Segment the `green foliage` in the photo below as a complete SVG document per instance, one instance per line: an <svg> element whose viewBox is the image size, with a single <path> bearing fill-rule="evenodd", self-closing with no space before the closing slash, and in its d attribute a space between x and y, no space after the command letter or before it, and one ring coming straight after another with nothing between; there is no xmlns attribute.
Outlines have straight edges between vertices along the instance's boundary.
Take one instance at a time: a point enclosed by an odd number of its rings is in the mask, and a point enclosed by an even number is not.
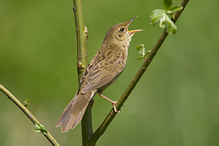
<svg viewBox="0 0 219 146"><path fill-rule="evenodd" d="M38 133L39 132L41 132L46 135L48 134L48 131L44 128L45 127L41 124L36 123L35 126L37 128L34 128L34 131Z"/></svg>
<svg viewBox="0 0 219 146"><path fill-rule="evenodd" d="M153 25L157 25L155 24L159 23L159 27L162 28L166 28L167 32L170 34L175 34L177 29L176 25L174 23L171 19L174 13L175 12L180 10L184 7L178 5L173 7L172 6L172 0L163 0L162 4L164 9L157 9L153 10L151 16L150 14L151 24Z"/></svg>
<svg viewBox="0 0 219 146"><path fill-rule="evenodd" d="M174 6L171 10L171 12L175 12L181 10L183 7L179 5Z"/></svg>
<svg viewBox="0 0 219 146"><path fill-rule="evenodd" d="M146 52L145 49L145 45L143 44L141 44L136 47L137 51L143 56L138 57L137 60L139 60L147 57L147 56L150 52L152 50L150 50Z"/></svg>

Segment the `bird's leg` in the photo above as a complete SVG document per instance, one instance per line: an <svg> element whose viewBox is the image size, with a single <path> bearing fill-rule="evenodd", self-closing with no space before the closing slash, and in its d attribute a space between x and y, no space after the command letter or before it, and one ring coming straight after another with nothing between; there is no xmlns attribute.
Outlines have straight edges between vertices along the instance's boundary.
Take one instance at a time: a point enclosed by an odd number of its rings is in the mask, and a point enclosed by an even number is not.
<svg viewBox="0 0 219 146"><path fill-rule="evenodd" d="M101 93L99 93L99 95L107 100L112 103L113 107L115 112L119 112L121 111L117 111L116 106L115 106L117 102L118 101L114 101L109 98L105 96Z"/></svg>

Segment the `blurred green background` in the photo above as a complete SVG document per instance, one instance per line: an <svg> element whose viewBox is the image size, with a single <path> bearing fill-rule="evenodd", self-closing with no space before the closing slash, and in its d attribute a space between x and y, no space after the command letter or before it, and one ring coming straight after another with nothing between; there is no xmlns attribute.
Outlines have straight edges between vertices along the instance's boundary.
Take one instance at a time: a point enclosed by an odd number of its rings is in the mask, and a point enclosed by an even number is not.
<svg viewBox="0 0 219 146"><path fill-rule="evenodd" d="M168 37L146 72L123 107L121 113L117 115L105 133L98 142L98 146L172 146L219 146L219 102L218 93L219 81L218 48L219 44L218 37L218 13L216 12L219 2L215 0L205 1L192 0L188 5L177 23L178 30L176 34ZM22 102L28 97L30 101L29 109L57 140L61 145L66 146L72 145L81 146L81 136L80 125L73 130L64 134L60 132L60 128L55 128L56 123L62 112L77 90L76 46L75 27L72 6L72 0L63 1L57 0L40 0L36 1L20 0L2 0L0 4L0 82ZM88 61L101 46L105 34L109 28L115 24L127 21L135 16L139 16L128 28L133 29L140 28L146 30L135 34L130 45L128 62L125 70L118 80L104 92L105 95L115 100L121 95L143 62L135 59L139 56L135 48L139 44L144 43L147 49L151 49L161 34L162 30L149 24L149 15L153 9L162 8L161 1L129 0L115 0L107 1L99 0L93 1L83 0L83 7L85 22L89 32L88 47ZM33 131L34 126L18 108L0 92L0 146L46 146L51 144L42 135ZM93 110L93 126L94 130L98 127L112 107L110 103L96 95ZM179 4L181 0L175 0L173 4Z"/></svg>

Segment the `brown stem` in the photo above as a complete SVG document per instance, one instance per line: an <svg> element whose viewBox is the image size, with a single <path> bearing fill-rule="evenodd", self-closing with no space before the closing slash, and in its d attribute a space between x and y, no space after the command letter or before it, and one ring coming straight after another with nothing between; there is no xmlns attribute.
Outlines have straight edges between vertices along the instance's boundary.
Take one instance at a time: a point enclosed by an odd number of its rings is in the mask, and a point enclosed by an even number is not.
<svg viewBox="0 0 219 146"><path fill-rule="evenodd" d="M81 0L73 0L73 7L75 19L76 32L77 38L77 59L78 77L78 81L80 84L80 79L83 72L84 72L85 68L87 65L87 50L86 46L87 42L87 29L85 25L84 24L84 19L82 11L82 4ZM88 142L89 137L93 134L92 125L92 117L91 108L91 104L89 104L86 110L81 122L82 134L82 140L83 146L89 146L90 144Z"/></svg>

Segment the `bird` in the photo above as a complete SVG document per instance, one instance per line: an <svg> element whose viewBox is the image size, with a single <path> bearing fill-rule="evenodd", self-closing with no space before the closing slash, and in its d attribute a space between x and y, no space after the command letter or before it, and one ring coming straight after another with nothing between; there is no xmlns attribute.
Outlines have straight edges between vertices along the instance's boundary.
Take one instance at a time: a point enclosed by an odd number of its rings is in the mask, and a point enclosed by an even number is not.
<svg viewBox="0 0 219 146"><path fill-rule="evenodd" d="M114 101L107 97L103 95L103 91L108 87L114 82L115 82L123 71L126 64L128 53L128 48L130 44L132 38L135 32L143 31L142 29L138 29L129 31L128 28L131 23L137 16L126 22L117 24L110 28L107 32L101 47L91 60L89 64L83 73L81 77L78 90L74 97L67 106L64 110L61 116L56 125L56 127L61 127L61 132L66 132L70 130L75 128L80 122L89 103L96 93L100 94L99 95L112 103L114 111L117 112L116 105L117 101Z"/></svg>

